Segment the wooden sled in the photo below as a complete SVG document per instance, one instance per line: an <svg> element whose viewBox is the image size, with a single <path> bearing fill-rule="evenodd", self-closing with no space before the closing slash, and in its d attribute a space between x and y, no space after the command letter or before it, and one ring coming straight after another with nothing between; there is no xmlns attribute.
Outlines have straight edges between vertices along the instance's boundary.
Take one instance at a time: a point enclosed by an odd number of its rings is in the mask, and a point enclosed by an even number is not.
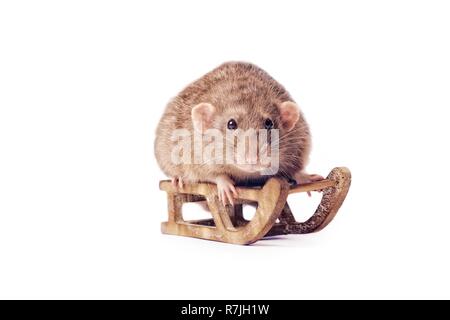
<svg viewBox="0 0 450 320"><path fill-rule="evenodd" d="M290 186L286 180L278 178L271 178L261 187L236 187L240 198L235 201L234 207L230 205L224 206L218 200L216 184L206 183L187 184L182 188L174 187L169 180L160 181L160 189L167 192L168 200L168 221L161 224L162 233L182 236L186 236L237 244L251 244L266 236L289 234L302 234L314 232L321 230L332 220L346 197L351 181L350 171L343 166L332 170L326 179L320 181L302 185ZM317 191L322 190L322 200L314 214L306 222L297 222L294 217L286 201L289 194L301 192ZM212 215L212 219L185 221L182 215L182 204L188 202L206 201ZM257 204L256 212L251 221L243 219L242 204Z"/></svg>

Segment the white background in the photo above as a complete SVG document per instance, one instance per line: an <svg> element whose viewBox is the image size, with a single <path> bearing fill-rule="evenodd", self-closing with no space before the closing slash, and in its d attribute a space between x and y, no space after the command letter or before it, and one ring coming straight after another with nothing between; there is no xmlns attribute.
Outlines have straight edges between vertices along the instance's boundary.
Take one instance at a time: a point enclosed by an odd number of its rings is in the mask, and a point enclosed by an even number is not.
<svg viewBox="0 0 450 320"><path fill-rule="evenodd" d="M445 1L305 1L3 1L0 5L0 298L421 298L450 298L449 253L450 231L448 147L450 94L450 5ZM191 81L227 60L245 60L258 64L287 87L302 109L311 126L314 146L308 171L325 175L335 166L347 165L353 172L353 183L347 199L334 221L320 233L261 241L252 246L237 246L160 234L160 222L166 219L166 195L158 189L158 180L164 178L153 157L154 130L167 101ZM299 217L311 214L320 196L294 196L290 199Z"/></svg>

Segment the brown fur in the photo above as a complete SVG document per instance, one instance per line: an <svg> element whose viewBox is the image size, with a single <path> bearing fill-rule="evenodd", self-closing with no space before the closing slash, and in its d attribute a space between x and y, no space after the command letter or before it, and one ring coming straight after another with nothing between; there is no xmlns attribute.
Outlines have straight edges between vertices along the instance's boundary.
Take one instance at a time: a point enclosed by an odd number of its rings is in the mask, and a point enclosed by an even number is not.
<svg viewBox="0 0 450 320"><path fill-rule="evenodd" d="M164 173L171 177L181 177L186 181L214 181L215 177L224 173L237 183L260 183L268 178L257 174L249 174L229 165L205 164L173 165L170 157L174 142L170 140L173 129L186 129L192 132L193 128L191 113L192 108L198 104L204 102L212 104L216 109L219 116L214 121L212 126L225 132L227 123L230 118L236 119L241 129L261 129L264 118L270 117L274 122L276 128L280 129L280 167L278 175L290 178L304 169L310 150L310 134L308 126L302 114L292 130L288 132L282 126L278 106L284 101L294 101L284 87L276 81L267 73L253 64L240 62L229 62L223 64L189 85L169 102L156 130L155 153L158 163Z"/></svg>

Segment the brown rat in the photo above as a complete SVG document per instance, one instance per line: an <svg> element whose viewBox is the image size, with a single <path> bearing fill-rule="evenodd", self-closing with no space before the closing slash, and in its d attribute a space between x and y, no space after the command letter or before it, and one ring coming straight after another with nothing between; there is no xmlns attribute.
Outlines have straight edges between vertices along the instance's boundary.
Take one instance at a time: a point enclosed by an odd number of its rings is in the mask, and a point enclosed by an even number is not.
<svg viewBox="0 0 450 320"><path fill-rule="evenodd" d="M290 179L295 179L298 184L323 178L316 175L308 175L303 172L310 152L311 140L309 128L300 110L284 87L263 70L253 64L240 62L229 62L223 64L189 85L168 103L157 128L155 143L155 155L161 169L182 189L184 182L212 182L217 184L219 197L225 205L228 202L233 203L233 197L238 196L233 184L247 184L262 183L271 176L275 175ZM222 133L226 142L225 134L233 130L269 130L278 129L279 136L276 145L279 149L279 169L270 175L260 175L264 167L255 163L255 159L247 159L247 152L243 158L249 163L239 164L216 163L212 158L201 159L199 163L193 160L193 153L187 157L192 161L180 163L174 163L172 156L178 140L174 141L173 132L177 129L183 129L190 133L204 134L207 129L215 129ZM205 147L205 141L196 141L193 137L191 141L193 148L200 146ZM265 147L275 144L269 140Z"/></svg>

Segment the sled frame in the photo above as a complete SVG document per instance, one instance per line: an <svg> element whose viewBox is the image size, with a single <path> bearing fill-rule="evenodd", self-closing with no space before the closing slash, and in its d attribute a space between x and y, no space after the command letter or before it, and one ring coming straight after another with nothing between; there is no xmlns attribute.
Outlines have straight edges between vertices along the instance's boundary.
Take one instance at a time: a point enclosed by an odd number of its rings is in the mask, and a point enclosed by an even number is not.
<svg viewBox="0 0 450 320"><path fill-rule="evenodd" d="M275 177L271 178L261 187L236 187L239 196L234 205L223 206L218 197L216 184L204 183L186 184L181 188L175 186L168 180L160 181L160 190L167 192L168 206L168 221L162 223L161 228L162 233L224 242L234 244L251 244L267 236L291 234L305 234L319 231L328 225L335 216L347 195L351 182L351 173L346 167L339 167L333 169L326 179L311 183L292 186L284 179ZM322 199L314 214L304 222L297 222L287 202L287 198L289 194L322 190ZM183 219L182 209L183 203L206 201L213 219L193 220L187 221ZM254 217L249 221L244 219L242 208L243 204L258 204Z"/></svg>

